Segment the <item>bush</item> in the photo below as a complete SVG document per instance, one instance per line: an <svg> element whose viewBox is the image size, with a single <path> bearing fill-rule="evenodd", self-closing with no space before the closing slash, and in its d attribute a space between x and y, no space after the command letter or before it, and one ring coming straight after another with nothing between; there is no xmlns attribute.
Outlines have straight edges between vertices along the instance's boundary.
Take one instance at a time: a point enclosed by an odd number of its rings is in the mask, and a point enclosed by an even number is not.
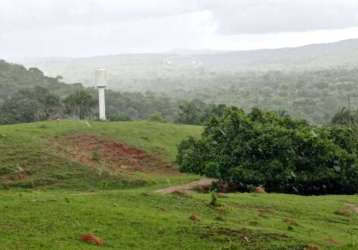
<svg viewBox="0 0 358 250"><path fill-rule="evenodd" d="M111 114L108 116L108 120L113 121L131 121L131 119L128 115L122 114L124 115L116 114Z"/></svg>
<svg viewBox="0 0 358 250"><path fill-rule="evenodd" d="M357 156L358 142L350 128L336 127L320 127L312 126L303 121L294 120L287 116L282 117L275 113L254 109L248 114L238 108L227 108L224 115L220 118L214 118L208 124L200 139L196 140L192 138L183 141L178 148L177 161L182 171L215 177L224 182L236 187L237 190L246 191L251 187L262 185L268 191L305 194L352 193L358 193L358 175Z"/></svg>
<svg viewBox="0 0 358 250"><path fill-rule="evenodd" d="M161 114L157 112L158 113L155 113L149 116L148 120L153 122L157 122L166 123L167 121L163 118Z"/></svg>

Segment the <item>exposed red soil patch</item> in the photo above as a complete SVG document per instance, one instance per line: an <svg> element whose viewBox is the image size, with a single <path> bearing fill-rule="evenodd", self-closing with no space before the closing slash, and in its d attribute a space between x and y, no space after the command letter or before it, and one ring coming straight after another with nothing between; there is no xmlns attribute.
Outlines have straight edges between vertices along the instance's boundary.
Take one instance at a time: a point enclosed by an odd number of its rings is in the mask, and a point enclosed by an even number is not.
<svg viewBox="0 0 358 250"><path fill-rule="evenodd" d="M59 150L70 156L71 159L78 161L85 165L92 167L98 167L99 165L114 171L119 170L135 171L148 172L157 172L175 174L180 174L174 167L160 159L158 156L148 154L148 153L140 149L136 148L105 138L100 138L94 135L89 135L76 134L68 136L56 140L54 144L57 150Z"/></svg>
<svg viewBox="0 0 358 250"><path fill-rule="evenodd" d="M332 245L339 245L339 242L336 240L332 238L328 238L327 240L326 238L326 242L327 242Z"/></svg>
<svg viewBox="0 0 358 250"><path fill-rule="evenodd" d="M189 218L190 220L195 221L200 221L200 217L198 215L194 214L192 214Z"/></svg>
<svg viewBox="0 0 358 250"><path fill-rule="evenodd" d="M353 212L356 213L358 213L358 206L354 204L348 203L346 203L345 206Z"/></svg>
<svg viewBox="0 0 358 250"><path fill-rule="evenodd" d="M266 193L266 192L264 188L265 187L259 186L255 188L255 192L258 193Z"/></svg>
<svg viewBox="0 0 358 250"><path fill-rule="evenodd" d="M303 249L306 250L318 250L322 249L318 246L314 244L310 244L308 245Z"/></svg>
<svg viewBox="0 0 358 250"><path fill-rule="evenodd" d="M19 166L18 168L17 166L17 170L11 173L2 175L0 179L1 181L2 186L7 189L7 188L11 188L10 187L13 182L22 181L24 181L28 179L31 174L30 172Z"/></svg>
<svg viewBox="0 0 358 250"><path fill-rule="evenodd" d="M85 234L81 236L80 240L85 242L91 244L95 245L100 246L104 245L104 241L98 237L93 234Z"/></svg>
<svg viewBox="0 0 358 250"><path fill-rule="evenodd" d="M357 214L358 212L358 206L354 204L349 203L345 203L343 207L339 208L336 212L335 210L335 214L348 217L352 216L353 214Z"/></svg>

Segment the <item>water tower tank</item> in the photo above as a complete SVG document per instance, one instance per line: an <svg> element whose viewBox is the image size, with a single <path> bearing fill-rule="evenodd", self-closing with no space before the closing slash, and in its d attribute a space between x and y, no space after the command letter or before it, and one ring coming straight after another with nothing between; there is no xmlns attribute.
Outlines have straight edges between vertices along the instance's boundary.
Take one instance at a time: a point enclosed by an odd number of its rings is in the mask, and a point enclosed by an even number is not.
<svg viewBox="0 0 358 250"><path fill-rule="evenodd" d="M95 83L97 87L106 87L107 83L107 71L103 68L99 68L95 70Z"/></svg>

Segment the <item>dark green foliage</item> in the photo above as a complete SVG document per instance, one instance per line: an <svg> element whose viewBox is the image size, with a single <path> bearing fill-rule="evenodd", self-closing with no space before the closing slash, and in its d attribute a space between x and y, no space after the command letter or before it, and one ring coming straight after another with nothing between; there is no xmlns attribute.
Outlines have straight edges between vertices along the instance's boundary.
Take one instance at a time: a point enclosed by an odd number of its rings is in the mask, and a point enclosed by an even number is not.
<svg viewBox="0 0 358 250"><path fill-rule="evenodd" d="M331 121L332 124L350 126L357 125L358 123L358 111L353 111L344 107L338 111L333 117Z"/></svg>
<svg viewBox="0 0 358 250"><path fill-rule="evenodd" d="M358 189L358 165L357 156L358 142L352 130L347 128L325 127L318 127L312 126L303 121L294 120L286 116L281 116L272 112L264 112L258 109L254 109L248 114L236 108L228 108L223 118L214 118L207 125L201 139L197 140L190 138L182 142L179 146L177 161L182 171L196 173L218 178L223 181L233 184L240 190L248 190L251 185L258 186L263 185L267 191L284 192L306 194L344 193L356 193Z"/></svg>
<svg viewBox="0 0 358 250"><path fill-rule="evenodd" d="M194 101L190 101L182 102L179 106L179 111L176 120L178 123L191 124L203 124L208 121L211 117L218 117L222 116L226 107L225 105L219 105L211 104L209 105L199 100L192 100Z"/></svg>
<svg viewBox="0 0 358 250"><path fill-rule="evenodd" d="M150 92L145 93L129 92L116 92L108 90L106 98L107 98L107 110L111 120L137 120L148 119L154 114L158 114L164 119L170 121L174 121L177 113L178 107L176 102L164 96L160 96Z"/></svg>
<svg viewBox="0 0 358 250"><path fill-rule="evenodd" d="M96 105L96 101L94 97L88 91L84 90L80 90L66 97L64 101L65 106L65 110L67 114L78 117L80 119L88 118L92 113L93 115L93 109Z"/></svg>
<svg viewBox="0 0 358 250"><path fill-rule="evenodd" d="M68 115L77 117L81 119L86 118L95 113L93 109L96 101L88 91L84 90L79 90L65 98L63 102L60 97L52 93L47 89L39 86L29 89L22 89L5 99L4 103L0 107L0 124L10 124L28 122L39 121L58 118L66 118Z"/></svg>
<svg viewBox="0 0 358 250"><path fill-rule="evenodd" d="M93 160L97 162L100 162L101 158L101 154L99 149L97 146L94 151L92 153L92 158L91 156L92 160Z"/></svg>
<svg viewBox="0 0 358 250"><path fill-rule="evenodd" d="M131 121L131 119L128 115L114 114L110 114L107 116L108 120L113 121Z"/></svg>
<svg viewBox="0 0 358 250"><path fill-rule="evenodd" d="M82 86L77 84L66 84L61 82L61 78L54 78L45 76L39 69L35 68L26 69L26 68L20 65L12 64L6 62L0 59L0 104L7 98L11 96L21 89L30 89L39 86L47 89L51 92L62 97L76 89L82 88Z"/></svg>
<svg viewBox="0 0 358 250"><path fill-rule="evenodd" d="M216 194L213 190L211 193L211 197L210 195L211 199L209 205L214 206L218 206L218 199Z"/></svg>
<svg viewBox="0 0 358 250"><path fill-rule="evenodd" d="M201 122L201 118L203 111L204 106L203 102L199 101L194 101L190 102L185 102L180 105L179 106L179 113L178 117L177 122L181 123L192 124L200 124Z"/></svg>
<svg viewBox="0 0 358 250"><path fill-rule="evenodd" d="M45 88L41 87L35 87L31 89L26 89L20 90L11 96L6 99L3 104L0 108L0 123L7 124L23 122L27 122L43 120L49 119L51 117L55 117L60 115L62 110L61 102L59 97L49 92L49 90Z"/></svg>
<svg viewBox="0 0 358 250"><path fill-rule="evenodd" d="M149 119L147 120L155 122L160 122L164 123L167 122L161 115L161 114L157 112L153 114L149 117Z"/></svg>

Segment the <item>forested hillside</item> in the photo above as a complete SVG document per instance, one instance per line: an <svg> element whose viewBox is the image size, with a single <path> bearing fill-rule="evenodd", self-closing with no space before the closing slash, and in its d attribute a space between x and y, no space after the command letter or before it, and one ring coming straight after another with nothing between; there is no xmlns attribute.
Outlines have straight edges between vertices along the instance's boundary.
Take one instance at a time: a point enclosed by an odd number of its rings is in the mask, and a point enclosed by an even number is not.
<svg viewBox="0 0 358 250"><path fill-rule="evenodd" d="M357 109L358 105L358 69L337 69L313 71L291 72L280 71L221 74L217 74L205 83L202 81L199 86L195 86L192 90L175 90L168 95L180 98L195 98L209 102L216 103L224 103L228 105L234 105L249 110L253 107L257 107L268 110L281 111L285 111L297 118L304 119L319 124L325 123L329 122L335 112L344 107L352 109Z"/></svg>
<svg viewBox="0 0 358 250"><path fill-rule="evenodd" d="M254 107L277 111L285 111L295 117L304 119L319 124L328 123L335 113L343 107L354 109L358 108L358 40L348 40L337 43L310 45L305 47L270 50L201 53L187 52L160 54L141 54L110 56L74 59L45 59L31 62L27 61L27 65L35 65L51 75L61 74L69 82L81 82L88 86L93 86L93 70L100 65L107 68L110 73L109 82L109 87L116 91L134 92L137 94L127 94L121 97L140 100L140 102L134 101L134 106L144 102L147 106L153 98L153 94L144 100L138 92L145 94L149 91L166 96L155 107L162 105L170 106L170 102L197 99L205 103L225 104L238 106L248 110ZM163 111L156 110L169 119L174 119L169 114L176 108L168 108ZM123 113L131 113L133 118L143 118L141 112L133 112L127 110ZM146 115L151 113L146 111Z"/></svg>
<svg viewBox="0 0 358 250"><path fill-rule="evenodd" d="M74 118L78 119L89 118L93 119L97 117L97 92L95 88L91 87L85 88L81 83L71 84L64 83L61 76L53 77L46 77L43 72L36 68L31 68L27 69L20 65L14 64L10 64L4 61L0 61L0 123L10 123L27 122L57 118ZM178 121L186 123L200 123L207 117L206 112L210 112L214 107L203 102L196 101L192 103L171 99L164 95L158 94L151 92L142 93L138 92L122 92L107 90L107 103L108 116L110 120L129 120L150 119L160 121Z"/></svg>
<svg viewBox="0 0 358 250"><path fill-rule="evenodd" d="M74 90L82 88L81 84L65 84L60 77L49 77L44 75L39 69L35 68L31 68L27 69L23 66L15 64L11 64L4 61L5 60L0 60L0 104L4 102L5 99L13 94L18 90L28 88L32 88L37 86L46 88L61 96L63 96L69 93Z"/></svg>
<svg viewBox="0 0 358 250"><path fill-rule="evenodd" d="M92 73L94 69L100 65L107 68L111 73L112 87L131 88L132 86L146 88L151 83L160 81L164 79L172 79L189 78L188 73L194 74L189 76L194 79L200 76L205 76L210 78L211 74L224 71L242 72L245 71L263 71L278 70L293 71L318 70L336 68L354 68L358 66L358 39L352 39L339 42L326 44L317 44L294 48L270 49L263 50L243 51L221 52L215 51L211 52L201 51L176 51L159 54L129 54L102 56L86 58L70 58L18 59L17 61L28 66L35 66L40 68L49 75L55 76L61 74L69 82L82 82L87 85L93 85Z"/></svg>

